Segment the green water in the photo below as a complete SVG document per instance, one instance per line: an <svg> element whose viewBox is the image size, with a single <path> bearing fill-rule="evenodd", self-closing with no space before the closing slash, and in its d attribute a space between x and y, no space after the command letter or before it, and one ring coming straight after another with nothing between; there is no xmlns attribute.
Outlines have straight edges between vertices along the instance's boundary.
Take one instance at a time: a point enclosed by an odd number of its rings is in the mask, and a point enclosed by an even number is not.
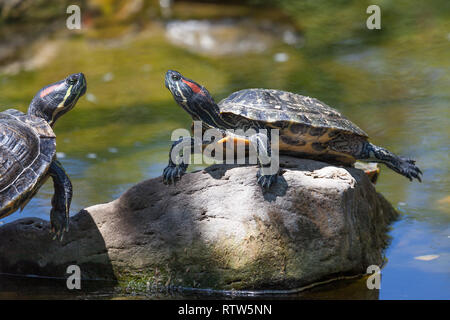
<svg viewBox="0 0 450 320"><path fill-rule="evenodd" d="M424 173L422 183L412 182L384 167L376 187L402 214L401 219L392 225L392 242L386 252L387 263L382 272L382 287L379 293L381 299L450 299L450 181L449 177L450 103L450 28L448 16L439 14L434 10L418 23L412 18L407 23L411 30L405 30L404 20L397 25L392 18L385 33L362 29L358 33L329 45L329 33L320 34L316 25L305 30L306 40L300 45L290 45L275 37L270 47L261 52L220 55L200 54L172 44L166 39L163 23L149 23L137 31L120 30L120 35L112 37L118 26L105 27L100 34L107 34L108 38L88 32L73 36L56 36L50 40L59 47L49 63L31 71L22 71L16 74L0 74L0 110L12 107L24 111L32 97L39 88L75 72L82 72L87 76L89 97L82 98L74 109L58 121L55 128L60 159L72 179L74 190L72 214L87 206L112 201L131 186L143 180L160 176L167 162L171 132L178 128L190 128L190 118L174 101L164 85L164 72L169 69L177 70L207 87L217 101L238 89L256 87L281 89L315 97L338 109L370 135L371 141L396 153L413 158ZM51 183L47 183L21 213L17 213L0 221L7 223L19 218L36 216L47 220L53 191ZM351 291L327 287L325 296L344 298L351 296ZM424 255L439 255L436 259L428 261L414 259ZM273 58L278 53L284 53L288 61L280 62ZM314 41L308 41L308 30L313 30ZM307 23L321 23L320 17ZM360 11L363 25L366 14Z"/></svg>

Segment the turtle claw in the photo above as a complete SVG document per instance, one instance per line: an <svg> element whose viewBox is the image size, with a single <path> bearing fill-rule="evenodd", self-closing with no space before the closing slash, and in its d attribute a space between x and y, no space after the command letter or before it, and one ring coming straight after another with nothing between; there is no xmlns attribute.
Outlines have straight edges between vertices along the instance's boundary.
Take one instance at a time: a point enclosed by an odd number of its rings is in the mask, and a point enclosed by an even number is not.
<svg viewBox="0 0 450 320"><path fill-rule="evenodd" d="M181 180L182 175L185 173L187 166L183 163L179 164L181 165L170 165L170 164L164 169L163 174L163 183L167 185L176 184L177 181Z"/></svg>
<svg viewBox="0 0 450 320"><path fill-rule="evenodd" d="M53 209L52 208L50 215L50 222L51 224L50 233L53 234L53 240L57 239L62 242L64 235L65 232L68 232L68 224L69 226L68 216L65 212Z"/></svg>
<svg viewBox="0 0 450 320"><path fill-rule="evenodd" d="M262 175L260 171L260 169L257 174L257 183L262 186L261 187L265 189L269 189L274 183L276 183L278 176L278 174L268 175Z"/></svg>
<svg viewBox="0 0 450 320"><path fill-rule="evenodd" d="M61 232L60 234L60 232L56 232L52 238L52 240L56 240L57 238L61 243L63 239L63 237L64 234Z"/></svg>
<svg viewBox="0 0 450 320"><path fill-rule="evenodd" d="M415 160L401 158L402 161L398 170L398 171L412 182L414 178L416 179L420 182L422 182L421 178L422 172L415 164Z"/></svg>

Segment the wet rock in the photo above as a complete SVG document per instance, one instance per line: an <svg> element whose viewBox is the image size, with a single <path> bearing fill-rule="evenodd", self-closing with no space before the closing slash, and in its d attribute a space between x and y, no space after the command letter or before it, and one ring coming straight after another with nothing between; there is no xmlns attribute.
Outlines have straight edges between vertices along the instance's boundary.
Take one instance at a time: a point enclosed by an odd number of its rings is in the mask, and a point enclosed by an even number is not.
<svg viewBox="0 0 450 320"><path fill-rule="evenodd" d="M176 186L163 186L161 177L142 182L129 189L117 200L87 208L71 218L71 230L62 243L51 240L48 222L38 219L24 219L0 226L0 272L64 277L68 265L75 264L81 267L82 279L94 278L119 280L131 286L152 287L156 285L224 289L293 289L339 277L364 274L369 265L382 265L382 251L387 243L386 229L397 214L390 204L378 193L363 171L353 168L338 168L322 162L286 157L281 157L283 172L277 185L264 193L256 183L256 167L215 165L197 172L186 174Z"/></svg>

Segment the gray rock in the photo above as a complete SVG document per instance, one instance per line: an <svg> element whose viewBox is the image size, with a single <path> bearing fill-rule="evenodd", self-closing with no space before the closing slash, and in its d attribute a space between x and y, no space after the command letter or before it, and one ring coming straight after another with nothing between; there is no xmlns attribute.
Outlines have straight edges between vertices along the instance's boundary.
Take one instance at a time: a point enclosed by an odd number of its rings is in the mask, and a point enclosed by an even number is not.
<svg viewBox="0 0 450 320"><path fill-rule="evenodd" d="M134 186L115 201L90 207L71 217L71 229L62 243L50 239L48 222L35 218L21 219L0 227L0 272L64 277L67 266L71 264L80 265L83 279L111 279L130 286L178 286L221 289L293 289L339 277L364 274L369 265L381 265L383 261L383 249L388 241L386 233L389 224L398 215L390 204L377 192L362 170L351 168L340 168L316 161L283 157L280 161L284 171L277 184L264 193L256 183L256 167L214 165L204 170L188 174L175 186L164 186L160 178L150 179Z"/></svg>

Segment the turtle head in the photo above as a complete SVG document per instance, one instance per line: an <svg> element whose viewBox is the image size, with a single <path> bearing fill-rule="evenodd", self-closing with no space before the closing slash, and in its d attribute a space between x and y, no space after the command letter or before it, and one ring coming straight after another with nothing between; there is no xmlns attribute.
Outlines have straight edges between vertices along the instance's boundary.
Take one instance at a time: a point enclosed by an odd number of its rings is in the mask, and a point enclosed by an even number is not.
<svg viewBox="0 0 450 320"><path fill-rule="evenodd" d="M52 127L57 119L64 114L69 111L74 107L78 100L86 91L87 86L85 77L82 73L70 74L67 78L52 84L48 85L40 90L35 96L31 102L27 114L36 116L45 119Z"/></svg>
<svg viewBox="0 0 450 320"><path fill-rule="evenodd" d="M166 72L165 81L165 85L172 94L176 102L194 118L200 120L210 122L206 119L212 115L219 115L219 108L207 90L202 86L192 80L185 77L176 71L170 70Z"/></svg>

